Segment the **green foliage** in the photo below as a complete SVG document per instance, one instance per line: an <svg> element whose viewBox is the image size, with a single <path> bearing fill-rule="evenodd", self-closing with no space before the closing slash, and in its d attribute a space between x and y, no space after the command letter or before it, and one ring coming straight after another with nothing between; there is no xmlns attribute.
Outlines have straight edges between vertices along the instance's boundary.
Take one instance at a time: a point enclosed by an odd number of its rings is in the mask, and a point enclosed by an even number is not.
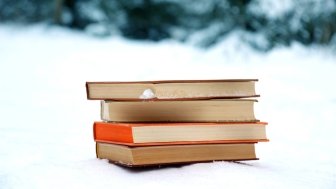
<svg viewBox="0 0 336 189"><path fill-rule="evenodd" d="M42 21L49 19L52 19L53 12L54 6L54 2L52 1L36 0L22 0L18 1L8 0L0 0L0 21L14 21L24 23L30 23Z"/></svg>
<svg viewBox="0 0 336 189"><path fill-rule="evenodd" d="M145 0L140 3L135 3L133 4L128 1L120 1L121 6L127 14L125 18L126 22L119 27L123 35L130 38L139 39L147 39L155 41L171 37L170 30L173 27L179 26L179 17L183 11L180 6L175 3L167 2L163 2L165 1L155 3L154 1L149 0Z"/></svg>
<svg viewBox="0 0 336 189"><path fill-rule="evenodd" d="M157 41L168 38L172 38L183 41L187 41L193 36L203 32L202 36L198 41L199 46L208 47L216 44L231 32L238 30L246 32L245 40L254 47L260 50L268 50L276 46L283 45L287 46L294 42L298 42L307 45L318 44L327 45L336 42L336 2L332 0L300 0L292 1L293 6L276 16L270 16L267 12L274 11L262 9L262 0L201 0L197 1L191 0L71 0L56 0L52 1L36 0L22 0L18 1L0 0L0 22L9 22L31 23L45 21L52 21L58 24L84 30L93 23L104 27L109 31L104 33L117 33L111 30L116 31L127 38Z"/></svg>

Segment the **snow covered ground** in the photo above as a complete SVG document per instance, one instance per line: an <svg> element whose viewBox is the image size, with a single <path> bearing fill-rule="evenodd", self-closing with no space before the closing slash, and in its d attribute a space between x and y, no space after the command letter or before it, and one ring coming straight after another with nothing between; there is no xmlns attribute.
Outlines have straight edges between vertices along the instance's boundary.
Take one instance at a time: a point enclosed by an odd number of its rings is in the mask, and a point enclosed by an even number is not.
<svg viewBox="0 0 336 189"><path fill-rule="evenodd" d="M0 189L20 188L186 188L336 188L336 90L334 82L336 81L336 54L326 49L316 47L307 48L297 45L287 48L278 48L266 54L255 52L239 41L238 34L229 37L219 45L206 51L170 41L158 43L128 41L117 37L101 39L92 37L79 33L45 25L26 27L0 25ZM85 81L161 80L166 79L218 79L221 78L260 78L256 88L261 97L256 107L256 117L269 123L267 132L271 142L257 144L257 154L260 161L202 163L184 166L152 169L126 169L95 158L95 151L92 133L92 122L99 119L99 101L86 101Z"/></svg>

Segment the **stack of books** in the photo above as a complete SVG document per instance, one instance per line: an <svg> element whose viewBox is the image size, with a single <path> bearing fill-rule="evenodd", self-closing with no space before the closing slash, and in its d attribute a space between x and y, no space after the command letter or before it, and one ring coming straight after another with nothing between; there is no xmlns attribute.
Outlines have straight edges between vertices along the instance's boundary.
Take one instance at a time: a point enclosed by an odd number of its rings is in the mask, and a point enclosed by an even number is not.
<svg viewBox="0 0 336 189"><path fill-rule="evenodd" d="M233 161L248 160L256 160L255 143L267 141L266 132L266 122L261 122L255 118L254 111L257 95L255 91L255 83L259 80L253 79L238 79L234 80L182 80L160 81L118 82L86 82L87 99L94 100L101 100L101 121L93 123L94 139L96 143L96 153L98 158L107 159L112 162L126 166L138 166L187 163L229 160Z"/></svg>

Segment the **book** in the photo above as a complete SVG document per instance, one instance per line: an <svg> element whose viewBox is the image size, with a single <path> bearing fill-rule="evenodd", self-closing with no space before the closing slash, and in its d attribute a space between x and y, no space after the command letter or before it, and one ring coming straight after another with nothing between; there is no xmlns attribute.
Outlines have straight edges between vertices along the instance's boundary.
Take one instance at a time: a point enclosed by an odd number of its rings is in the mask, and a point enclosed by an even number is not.
<svg viewBox="0 0 336 189"><path fill-rule="evenodd" d="M226 144L201 144L179 145L157 146L152 146L132 147L116 144L104 143L96 142L96 152L97 158L110 160L111 162L126 166L139 166L158 165L167 164L188 163L203 162L227 160L233 161L244 160L254 160L258 159L256 156L254 143Z"/></svg>
<svg viewBox="0 0 336 189"><path fill-rule="evenodd" d="M201 99L224 98L258 97L255 91L255 83L259 80L255 79L228 79L224 80L178 80L156 81L119 82L86 82L87 98L91 100L125 100L154 99L192 99L196 98Z"/></svg>
<svg viewBox="0 0 336 189"><path fill-rule="evenodd" d="M257 142L268 141L266 135L266 122L246 123L117 123L95 122L93 127L94 138L96 142L117 143L132 146L179 144L187 144L191 142L198 143L226 143L249 142Z"/></svg>
<svg viewBox="0 0 336 189"><path fill-rule="evenodd" d="M254 122L259 121L255 118L253 105L257 100L249 99L213 99L211 100L187 100L179 101L171 100L139 101L101 101L101 117L103 121L124 122Z"/></svg>

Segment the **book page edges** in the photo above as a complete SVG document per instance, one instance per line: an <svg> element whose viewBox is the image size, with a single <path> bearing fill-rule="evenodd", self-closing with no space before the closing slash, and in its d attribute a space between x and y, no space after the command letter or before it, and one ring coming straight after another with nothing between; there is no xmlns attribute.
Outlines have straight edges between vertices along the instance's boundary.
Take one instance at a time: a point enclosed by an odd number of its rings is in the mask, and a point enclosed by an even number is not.
<svg viewBox="0 0 336 189"><path fill-rule="evenodd" d="M99 125L100 124L108 124L113 127L114 126L121 126L119 125L126 127L134 127L157 126L222 126L224 127L228 125L254 125L267 126L268 124L268 122L259 121L253 122L147 122L149 123L141 122L106 122L96 121L95 123Z"/></svg>
<svg viewBox="0 0 336 189"><path fill-rule="evenodd" d="M203 97L198 97L180 98L153 98L149 99L133 98L91 98L91 97L87 99L92 100L98 100L115 101L174 101L193 100L207 100L226 99L238 99L245 100L243 99L249 100L249 98L256 98L261 96L259 95L247 95L245 96L221 96Z"/></svg>
<svg viewBox="0 0 336 189"><path fill-rule="evenodd" d="M87 85L94 84L123 84L121 83L128 84L151 84L170 83L194 83L219 82L256 82L260 80L256 79L210 79L208 80L165 80L141 81L87 81L86 83Z"/></svg>
<svg viewBox="0 0 336 189"><path fill-rule="evenodd" d="M198 163L204 163L223 162L233 162L244 161L248 161L259 160L259 158L247 158L245 159L236 159L228 160L230 159L220 160L211 160L197 161L179 162L160 163L148 164L135 164L125 163L118 161L108 160L109 162L114 164L130 168L134 168L153 167L167 167L172 166L172 167L176 166L180 166L193 164Z"/></svg>
<svg viewBox="0 0 336 189"><path fill-rule="evenodd" d="M226 140L208 141L188 141L170 142L158 142L140 143L131 143L115 141L103 140L98 139L94 141L96 142L112 144L115 144L127 146L132 147L151 146L156 146L175 145L186 145L205 144L228 144L247 143L252 143L265 142L269 142L269 139L248 140Z"/></svg>

